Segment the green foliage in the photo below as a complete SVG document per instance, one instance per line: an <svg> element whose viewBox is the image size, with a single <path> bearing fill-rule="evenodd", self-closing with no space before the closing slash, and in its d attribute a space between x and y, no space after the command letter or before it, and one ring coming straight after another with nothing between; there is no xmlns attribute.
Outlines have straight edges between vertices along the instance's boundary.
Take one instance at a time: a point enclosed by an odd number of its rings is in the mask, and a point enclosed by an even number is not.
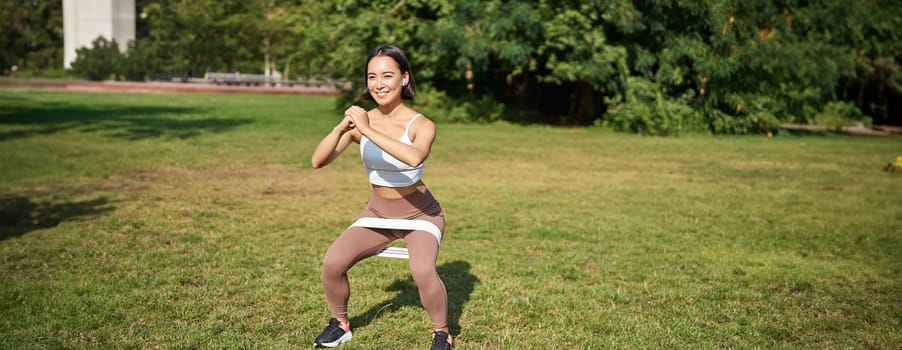
<svg viewBox="0 0 902 350"><path fill-rule="evenodd" d="M897 0L851 1L842 0L794 1L679 0L661 1L602 0L593 1L503 0L376 1L208 0L186 1L138 0L138 33L135 54L127 54L118 75L136 81L157 73L198 75L211 71L240 71L250 73L278 70L288 79L354 82L353 90L361 90L363 59L370 48L387 42L403 48L411 59L417 83L430 85L449 101L445 105L463 104L453 120L486 120L494 107L475 107L492 98L506 110L529 110L544 115L543 122L587 125L608 117L618 129L669 134L683 127L663 120L684 120L688 114L680 106L689 106L708 123L706 129L716 133L763 132L780 123L812 123L833 102L848 102L879 123L902 124L902 30L902 9ZM48 48L61 46L60 3L49 0L15 1L0 4L0 39L9 49L0 54L3 62L43 62L58 52ZM655 85L661 97L629 101L627 78ZM659 100L658 105L637 106ZM473 115L471 108L486 110Z"/></svg>
<svg viewBox="0 0 902 350"><path fill-rule="evenodd" d="M663 94L662 85L642 78L629 77L627 81L625 98L617 97L606 102L610 106L603 118L596 121L595 124L621 131L635 132L652 135L677 135L687 133L707 132L707 127L701 113L690 106L693 97L690 93L675 99Z"/></svg>
<svg viewBox="0 0 902 350"><path fill-rule="evenodd" d="M506 111L505 105L498 102L489 96L468 96L458 97L450 96L444 91L436 89L429 84L419 84L416 89L415 100L408 103L419 112L440 123L486 123L498 121L504 119ZM345 92L337 98L335 106L336 110L341 111L351 105L358 105L368 109L377 107L372 101L363 101L358 99L358 90L351 90Z"/></svg>
<svg viewBox="0 0 902 350"><path fill-rule="evenodd" d="M40 78L45 79L77 79L78 77L71 71L65 69L61 67L41 69L19 71L14 75L18 79Z"/></svg>
<svg viewBox="0 0 902 350"><path fill-rule="evenodd" d="M123 57L121 57L119 65L117 67L117 72L124 80L135 81L139 81L148 80L154 71L154 68L150 50L145 45L138 46L136 41L129 41L127 49Z"/></svg>
<svg viewBox="0 0 902 350"><path fill-rule="evenodd" d="M463 120L467 120L466 115L458 114L451 100L445 92L436 89L429 85L419 85L417 88L416 99L412 106L414 108L436 122L451 122Z"/></svg>
<svg viewBox="0 0 902 350"><path fill-rule="evenodd" d="M782 109L773 97L762 95L733 95L727 100L730 106L734 107L733 114L728 114L719 109L713 108L706 108L705 113L708 124L715 134L736 134L773 132L777 130L780 121L773 113Z"/></svg>
<svg viewBox="0 0 902 350"><path fill-rule="evenodd" d="M418 89L416 102L413 104L414 108L438 122L463 123L472 122L485 123L498 121L503 118L505 111L505 106L488 96L481 96L449 97L445 92L435 89L427 84Z"/></svg>
<svg viewBox="0 0 902 350"><path fill-rule="evenodd" d="M115 40L109 41L105 38L101 36L92 41L92 48L83 47L76 50L77 56L71 65L74 72L90 80L104 80L109 78L114 75L118 76L120 65L124 57L119 50L118 45Z"/></svg>
<svg viewBox="0 0 902 350"><path fill-rule="evenodd" d="M603 10L583 4L580 8L568 9L559 12L545 25L547 32L546 40L539 50L540 54L547 57L546 66L550 73L544 77L545 81L560 84L567 82L586 82L596 90L605 93L614 93L622 91L623 79L628 72L626 64L627 53L624 47L609 44L604 29L598 22L604 19Z"/></svg>
<svg viewBox="0 0 902 350"><path fill-rule="evenodd" d="M845 126L853 126L858 125L870 127L872 123L871 118L864 116L857 107L849 102L831 102L826 105L823 110L815 116L815 121L817 125L825 125L840 129Z"/></svg>
<svg viewBox="0 0 902 350"><path fill-rule="evenodd" d="M0 2L0 49L0 71L7 72L15 65L19 71L28 71L30 76L45 76L38 71L49 69L58 69L62 67L63 53L63 28L62 1L56 0L5 0Z"/></svg>

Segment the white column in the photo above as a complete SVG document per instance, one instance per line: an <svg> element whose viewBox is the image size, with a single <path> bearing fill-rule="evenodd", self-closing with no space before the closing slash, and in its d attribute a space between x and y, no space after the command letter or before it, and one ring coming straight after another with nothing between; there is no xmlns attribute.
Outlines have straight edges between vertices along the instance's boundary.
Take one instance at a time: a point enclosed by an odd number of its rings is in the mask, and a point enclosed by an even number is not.
<svg viewBox="0 0 902 350"><path fill-rule="evenodd" d="M135 0L62 0L63 4L64 48L64 68L69 69L76 56L76 49L83 47L92 47L92 43L99 35L109 40L115 39L121 51L125 52L128 42L135 39L135 25L136 21L135 14Z"/></svg>

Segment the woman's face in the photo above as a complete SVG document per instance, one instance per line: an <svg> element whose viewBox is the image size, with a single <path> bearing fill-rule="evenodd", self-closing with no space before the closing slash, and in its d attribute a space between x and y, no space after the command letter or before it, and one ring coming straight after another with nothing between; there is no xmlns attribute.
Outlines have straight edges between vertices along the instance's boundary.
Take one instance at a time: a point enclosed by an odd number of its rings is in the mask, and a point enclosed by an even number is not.
<svg viewBox="0 0 902 350"><path fill-rule="evenodd" d="M401 100L401 93L403 88L403 84L407 79L408 74L400 72L400 67L394 59L388 56L376 56L371 59L367 66L368 74L366 78L367 84L367 88L374 100L380 105L388 104L397 100Z"/></svg>

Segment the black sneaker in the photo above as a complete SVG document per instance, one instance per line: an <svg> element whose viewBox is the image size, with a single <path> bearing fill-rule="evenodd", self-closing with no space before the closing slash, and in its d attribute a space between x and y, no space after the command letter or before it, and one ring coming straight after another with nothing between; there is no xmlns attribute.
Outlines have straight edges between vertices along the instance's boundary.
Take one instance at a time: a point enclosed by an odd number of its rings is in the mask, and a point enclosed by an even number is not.
<svg viewBox="0 0 902 350"><path fill-rule="evenodd" d="M433 340L430 350L452 350L453 347L450 341L450 335L443 331L435 331L433 334Z"/></svg>
<svg viewBox="0 0 902 350"><path fill-rule="evenodd" d="M335 318L331 318L328 325L316 339L314 345L321 348L323 347L332 348L336 347L342 343L351 340L352 334L350 330L346 331L340 326L340 322Z"/></svg>

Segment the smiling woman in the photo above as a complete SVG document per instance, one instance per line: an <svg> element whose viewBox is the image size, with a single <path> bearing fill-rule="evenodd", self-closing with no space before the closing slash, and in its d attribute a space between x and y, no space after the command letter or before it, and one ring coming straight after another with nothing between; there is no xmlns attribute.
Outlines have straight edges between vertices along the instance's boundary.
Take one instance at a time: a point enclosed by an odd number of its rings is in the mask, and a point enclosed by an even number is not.
<svg viewBox="0 0 902 350"><path fill-rule="evenodd" d="M366 100L374 100L378 102L370 92L375 90L377 95L384 96L386 92L385 89L386 85L390 86L397 81L400 75L401 95L401 99L413 100L415 95L415 81L411 72L410 65L403 53L392 46L384 46L378 48L372 53L367 65L365 73L366 81L366 87L359 98ZM380 81L385 78L385 82Z"/></svg>
<svg viewBox="0 0 902 350"><path fill-rule="evenodd" d="M321 347L335 347L351 339L351 332L347 309L350 292L347 271L359 261L378 254L392 241L403 238L408 248L410 269L419 290L420 299L433 324L432 349L452 349L447 320L448 306L446 289L436 270L436 260L445 222L442 208L421 179L425 161L428 157L435 137L435 124L404 104L404 100L412 100L414 96L414 81L408 60L402 51L394 46L387 45L374 48L367 59L365 69L366 88L360 98L377 102L377 108L367 111L358 106L352 106L345 110L343 119L317 146L310 161L314 168L320 168L332 162L353 142L360 143L360 150L372 189L370 199L354 223L335 240L325 255L323 262L322 281L332 317L328 325L315 341L315 345Z"/></svg>

